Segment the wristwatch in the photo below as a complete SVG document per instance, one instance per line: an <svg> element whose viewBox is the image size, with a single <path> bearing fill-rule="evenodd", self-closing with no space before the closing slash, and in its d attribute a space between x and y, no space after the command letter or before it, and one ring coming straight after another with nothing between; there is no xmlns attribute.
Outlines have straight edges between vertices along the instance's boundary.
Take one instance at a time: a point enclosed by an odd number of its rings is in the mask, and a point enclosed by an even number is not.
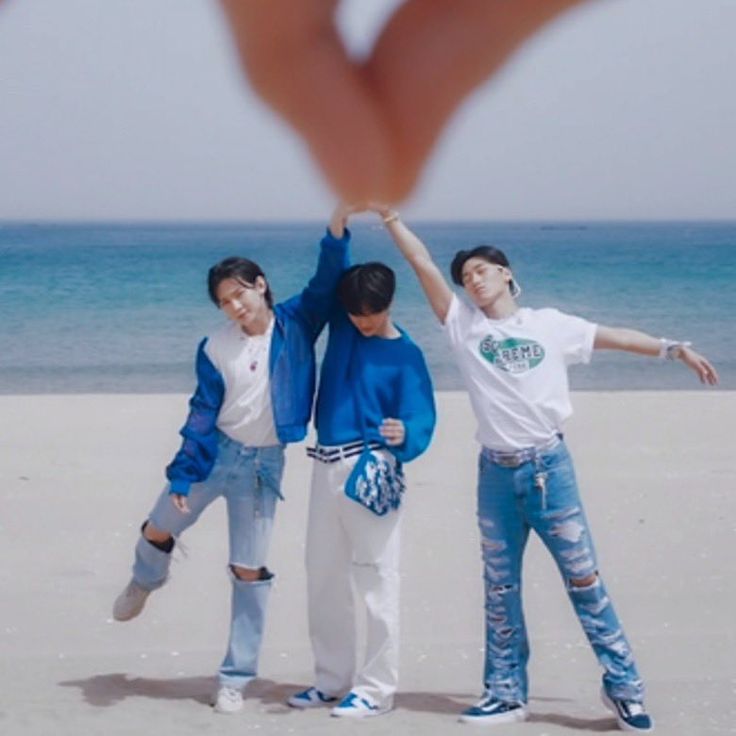
<svg viewBox="0 0 736 736"><path fill-rule="evenodd" d="M688 341L678 341L661 338L660 340L661 346L660 344L659 358L674 361L679 357L679 353L682 348L689 347L692 343Z"/></svg>

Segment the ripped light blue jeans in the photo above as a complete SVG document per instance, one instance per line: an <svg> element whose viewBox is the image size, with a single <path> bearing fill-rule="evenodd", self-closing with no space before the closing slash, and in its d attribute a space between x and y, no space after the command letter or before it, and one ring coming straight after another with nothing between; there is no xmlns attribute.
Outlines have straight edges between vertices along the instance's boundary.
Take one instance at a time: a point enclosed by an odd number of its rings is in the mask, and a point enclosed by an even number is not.
<svg viewBox="0 0 736 736"><path fill-rule="evenodd" d="M157 528L170 534L176 539L197 521L204 510L219 497L224 497L227 507L230 565L254 569L265 567L284 464L284 446L246 447L222 434L219 439L217 460L206 481L192 484L188 498L190 513L184 514L173 505L167 486L160 495L148 519ZM264 627L266 610L272 575L265 573L263 578L252 582L241 580L228 568L232 587L230 635L227 650L219 671L220 685L241 689L255 676ZM140 535L136 548L133 577L140 586L148 590L157 590L167 581L171 562L171 553L162 552Z"/></svg>
<svg viewBox="0 0 736 736"><path fill-rule="evenodd" d="M522 558L531 528L536 532L552 555L563 577L571 603L598 660L604 671L603 686L612 698L642 701L644 688L636 668L631 650L598 571L595 552L579 495L572 460L563 441L550 450L543 451L517 467L507 467L492 461L485 450L479 457L478 512L485 583L486 647L484 678L486 690L505 702L528 702L527 663L530 655L521 597ZM595 575L593 584L577 587L571 581L583 580Z"/></svg>

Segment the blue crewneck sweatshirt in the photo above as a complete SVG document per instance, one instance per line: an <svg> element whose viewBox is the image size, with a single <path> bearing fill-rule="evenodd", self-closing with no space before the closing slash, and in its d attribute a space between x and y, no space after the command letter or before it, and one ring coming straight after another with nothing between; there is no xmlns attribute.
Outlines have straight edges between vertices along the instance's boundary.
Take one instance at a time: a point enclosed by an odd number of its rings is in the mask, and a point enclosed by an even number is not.
<svg viewBox="0 0 736 736"><path fill-rule="evenodd" d="M420 455L429 446L436 419L432 383L422 352L402 329L398 338L365 337L355 328L342 308L336 307L331 317L328 344L321 370L316 413L318 442L323 445L341 445L364 438L363 426L367 439L384 443L378 430L385 417L404 421L406 436L403 445L388 448L400 461L406 462Z"/></svg>

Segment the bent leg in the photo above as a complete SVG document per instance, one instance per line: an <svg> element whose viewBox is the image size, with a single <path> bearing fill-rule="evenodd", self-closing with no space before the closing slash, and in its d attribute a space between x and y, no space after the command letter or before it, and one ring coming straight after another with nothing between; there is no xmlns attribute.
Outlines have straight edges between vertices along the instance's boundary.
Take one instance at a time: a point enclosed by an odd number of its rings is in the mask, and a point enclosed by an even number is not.
<svg viewBox="0 0 736 736"><path fill-rule="evenodd" d="M184 514L175 507L170 496L168 486L164 488L142 529L135 550L135 559L133 567L133 579L138 585L146 590L153 591L164 585L167 579L171 562L171 553L174 547L176 538L197 521L202 512L218 495L213 484L208 482L192 484L188 500L191 513Z"/></svg>
<svg viewBox="0 0 736 736"><path fill-rule="evenodd" d="M602 580L599 575L595 551L588 524L579 495L573 465L563 445L544 460L546 479L546 497L544 505L540 504L535 514L534 527L553 556L565 582L568 594L577 616L600 664L604 668L603 682L606 692L615 699L643 701L644 687L635 664L633 654Z"/></svg>

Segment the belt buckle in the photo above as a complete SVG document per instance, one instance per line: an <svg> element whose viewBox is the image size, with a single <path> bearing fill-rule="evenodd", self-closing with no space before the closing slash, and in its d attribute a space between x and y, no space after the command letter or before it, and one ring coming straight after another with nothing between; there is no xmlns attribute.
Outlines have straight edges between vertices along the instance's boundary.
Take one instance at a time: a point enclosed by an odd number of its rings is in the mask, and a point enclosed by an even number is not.
<svg viewBox="0 0 736 736"><path fill-rule="evenodd" d="M521 453L505 453L497 456L493 459L495 463L503 467L513 468L518 467L522 464L523 461Z"/></svg>

